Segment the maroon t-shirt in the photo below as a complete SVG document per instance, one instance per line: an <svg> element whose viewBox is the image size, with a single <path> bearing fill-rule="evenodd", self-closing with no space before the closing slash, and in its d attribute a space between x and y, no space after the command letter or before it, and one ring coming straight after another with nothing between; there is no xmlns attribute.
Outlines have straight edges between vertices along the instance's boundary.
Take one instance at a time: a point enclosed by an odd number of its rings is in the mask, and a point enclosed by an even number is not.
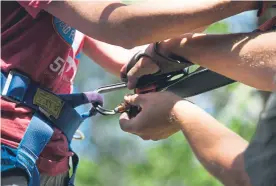
<svg viewBox="0 0 276 186"><path fill-rule="evenodd" d="M72 81L76 73L78 62L76 56L80 49L83 42L83 35L62 21L54 17L41 9L41 5L46 6L51 1L1 1L1 70L7 72L12 69L17 69L27 74L35 81L39 82L43 87L47 88L56 93L70 93L72 90ZM18 106L14 103L6 101L1 98L1 143L13 147L17 147L22 138L31 118L31 114L30 110ZM56 128L55 132L50 142L42 153L37 163L40 172L53 176L64 172L68 170L68 158L73 154L69 151L66 137Z"/></svg>

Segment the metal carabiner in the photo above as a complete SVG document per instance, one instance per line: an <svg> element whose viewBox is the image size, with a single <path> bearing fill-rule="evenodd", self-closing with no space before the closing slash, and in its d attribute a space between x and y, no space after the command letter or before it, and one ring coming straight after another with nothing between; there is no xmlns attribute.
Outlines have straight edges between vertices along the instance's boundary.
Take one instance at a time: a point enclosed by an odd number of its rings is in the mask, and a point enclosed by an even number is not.
<svg viewBox="0 0 276 186"><path fill-rule="evenodd" d="M124 82L120 82L122 83L117 83L101 87L95 90L95 92L100 93L98 94L106 93L123 89L127 88L127 84ZM114 115L118 113L122 113L123 112L121 104L120 105L113 109L108 109L104 108L100 105L96 105L94 106L97 112L98 112L103 115Z"/></svg>

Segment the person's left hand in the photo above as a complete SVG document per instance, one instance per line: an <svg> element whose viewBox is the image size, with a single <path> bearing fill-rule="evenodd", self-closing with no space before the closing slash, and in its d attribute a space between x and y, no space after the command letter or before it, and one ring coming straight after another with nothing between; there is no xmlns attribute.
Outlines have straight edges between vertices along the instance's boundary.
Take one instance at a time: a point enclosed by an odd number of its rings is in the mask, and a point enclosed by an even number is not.
<svg viewBox="0 0 276 186"><path fill-rule="evenodd" d="M133 105L141 107L141 110L138 115L133 118L129 118L128 113L123 113L120 117L120 123L121 129L127 132L135 134L139 136L145 140L155 140L164 139L179 131L180 130L180 126L176 120L174 116L174 107L177 102L183 101L181 97L179 97L172 93L168 92L156 92L154 93L141 94L137 95L138 94L127 96L125 97L125 101L131 105ZM191 102L187 104L192 104Z"/></svg>

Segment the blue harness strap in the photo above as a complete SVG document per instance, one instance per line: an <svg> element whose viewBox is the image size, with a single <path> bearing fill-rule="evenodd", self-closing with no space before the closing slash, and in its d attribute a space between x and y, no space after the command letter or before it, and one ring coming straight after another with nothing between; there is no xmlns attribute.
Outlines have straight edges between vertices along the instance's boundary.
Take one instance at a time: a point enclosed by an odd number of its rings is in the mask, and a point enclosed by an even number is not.
<svg viewBox="0 0 276 186"><path fill-rule="evenodd" d="M40 115L39 113L35 113L32 118L27 128L23 138L20 143L17 149L15 150L6 146L2 145L1 148L1 172L14 168L20 168L24 170L28 175L28 181L30 186L40 186L40 179L39 172L36 165L36 161L44 148L51 138L53 134L54 130L51 126L47 124L47 121L44 116Z"/></svg>
<svg viewBox="0 0 276 186"><path fill-rule="evenodd" d="M32 118L30 123L26 130L25 134L19 145L17 149L16 163L16 167L24 169L28 174L30 179L29 180L29 185L40 185L40 178L38 170L36 166L36 161L38 158L40 154L50 140L52 136L54 131L52 127L49 125L47 125L47 120L42 118L44 117L39 114L40 113L35 113Z"/></svg>
<svg viewBox="0 0 276 186"><path fill-rule="evenodd" d="M3 88L1 90L1 96L11 101L25 106L35 111L41 112L53 123L55 127L59 128L66 136L69 142L71 141L75 132L80 125L86 118L79 114L71 105L69 100L64 101L62 98L63 95L59 96L52 93L46 89L40 88L39 84L30 81L28 77L16 72L11 72L7 75L1 71L1 84ZM89 101L83 93L81 94L77 94L79 98L78 99L83 101L79 105L82 104L89 103ZM79 106L76 104L74 103L75 106ZM71 96L70 94L66 96Z"/></svg>
<svg viewBox="0 0 276 186"><path fill-rule="evenodd" d="M30 108L35 112L16 151L3 145L2 144L1 155L1 172L13 168L20 168L26 171L29 177L29 186L35 186L40 185L40 179L39 172L36 165L36 162L40 154L50 140L54 132L53 127L56 127L62 131L67 138L69 143L69 147L74 134L84 120L89 117L95 114L93 107L89 112L80 115L74 108L82 104L92 103L102 104L103 101L101 96L92 92L87 93L56 95L47 90L42 88L36 83L32 81L26 76L13 70L8 74L1 71L1 94L3 98ZM72 156L73 172L68 184L68 185L73 186L77 167L79 159L76 153Z"/></svg>

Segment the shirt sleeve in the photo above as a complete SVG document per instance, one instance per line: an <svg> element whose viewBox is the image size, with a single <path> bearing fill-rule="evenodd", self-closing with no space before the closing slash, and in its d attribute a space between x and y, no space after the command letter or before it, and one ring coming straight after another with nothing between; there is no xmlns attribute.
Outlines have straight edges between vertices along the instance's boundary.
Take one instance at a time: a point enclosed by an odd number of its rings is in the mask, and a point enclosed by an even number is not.
<svg viewBox="0 0 276 186"><path fill-rule="evenodd" d="M16 1L23 7L24 7L27 12L34 18L36 18L36 17L43 9L43 8L51 3L51 0L31 0L27 1Z"/></svg>

